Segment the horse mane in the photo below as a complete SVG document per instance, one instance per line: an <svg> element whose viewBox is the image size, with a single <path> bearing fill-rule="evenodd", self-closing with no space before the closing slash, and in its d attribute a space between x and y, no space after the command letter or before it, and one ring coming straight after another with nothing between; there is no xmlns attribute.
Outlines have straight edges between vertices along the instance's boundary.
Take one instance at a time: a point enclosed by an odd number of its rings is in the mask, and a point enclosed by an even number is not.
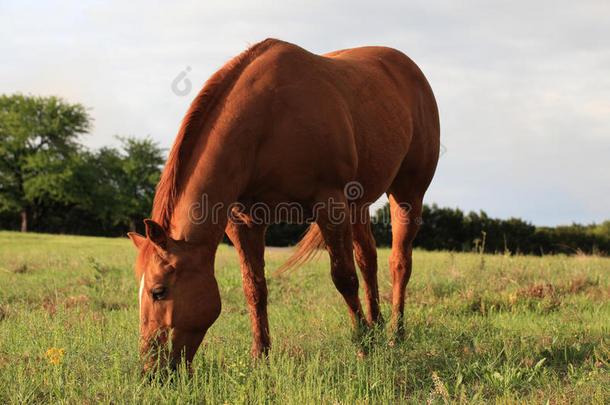
<svg viewBox="0 0 610 405"><path fill-rule="evenodd" d="M280 41L270 38L253 45L231 60L209 78L190 106L183 120L159 181L153 203L152 218L164 228L168 230L174 208L189 177L184 175L184 171L191 159L193 150L200 139L200 133L205 122L215 106L226 92L236 81L245 68L253 59L270 46Z"/></svg>

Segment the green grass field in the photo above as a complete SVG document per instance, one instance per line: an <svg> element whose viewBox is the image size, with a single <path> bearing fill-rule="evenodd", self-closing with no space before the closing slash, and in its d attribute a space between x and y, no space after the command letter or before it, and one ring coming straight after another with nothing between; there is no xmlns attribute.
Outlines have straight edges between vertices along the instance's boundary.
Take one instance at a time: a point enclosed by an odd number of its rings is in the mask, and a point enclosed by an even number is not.
<svg viewBox="0 0 610 405"><path fill-rule="evenodd" d="M405 342L393 344L386 330L377 333L377 344L366 358L358 358L345 305L331 281L326 257L280 277L270 275L291 252L271 249L267 254L272 352L266 361L251 364L249 316L243 295L237 257L233 249L222 244L217 255L216 272L223 300L222 314L208 333L194 361L192 376L180 371L172 381L143 381L138 352L138 283L132 272L136 252L129 240L0 232L0 403L273 403L292 404L335 403L356 404L415 403L610 403L610 258L593 257L488 255L416 251L406 306L407 334ZM391 293L387 261L389 250L379 249L380 283L384 317L389 320Z"/></svg>

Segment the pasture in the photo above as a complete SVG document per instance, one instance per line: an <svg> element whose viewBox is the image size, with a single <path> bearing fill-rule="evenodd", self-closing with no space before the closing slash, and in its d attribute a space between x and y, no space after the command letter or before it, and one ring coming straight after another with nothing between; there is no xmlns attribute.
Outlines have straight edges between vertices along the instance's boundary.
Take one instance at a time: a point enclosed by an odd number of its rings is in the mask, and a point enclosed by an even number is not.
<svg viewBox="0 0 610 405"><path fill-rule="evenodd" d="M273 271L291 254L287 250L269 249L266 255L272 351L267 361L250 363L250 321L243 294L237 256L232 248L221 244L216 258L216 273L222 297L222 313L205 338L194 360L192 376L182 370L170 381L145 381L141 376L138 349L138 282L132 273L136 251L127 238L98 238L0 232L0 403L274 403L291 404L336 403L354 404L416 403L608 403L610 399L610 259L592 256L530 256L414 251L414 271L407 289L406 314L408 332L404 342L393 342L386 329L375 332L376 343L367 357L359 357L357 347L351 340L351 329L346 306L330 280L327 255L291 273L273 277ZM387 249L379 249L381 310L389 320L391 295Z"/></svg>

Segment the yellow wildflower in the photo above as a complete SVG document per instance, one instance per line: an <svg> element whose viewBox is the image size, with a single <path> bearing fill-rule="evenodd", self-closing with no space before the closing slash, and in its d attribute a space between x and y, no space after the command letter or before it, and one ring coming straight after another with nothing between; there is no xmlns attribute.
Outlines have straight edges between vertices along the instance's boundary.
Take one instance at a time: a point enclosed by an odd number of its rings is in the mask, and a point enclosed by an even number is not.
<svg viewBox="0 0 610 405"><path fill-rule="evenodd" d="M49 360L49 361L55 365L59 365L62 361L65 349L63 348L58 349L54 347L52 347L46 351L46 356Z"/></svg>

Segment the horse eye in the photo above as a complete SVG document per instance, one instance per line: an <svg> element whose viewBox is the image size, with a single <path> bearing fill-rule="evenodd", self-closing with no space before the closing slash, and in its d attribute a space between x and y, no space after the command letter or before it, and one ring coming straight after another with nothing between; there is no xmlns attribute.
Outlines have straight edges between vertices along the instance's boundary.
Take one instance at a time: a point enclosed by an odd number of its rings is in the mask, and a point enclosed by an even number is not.
<svg viewBox="0 0 610 405"><path fill-rule="evenodd" d="M152 288L151 293L153 301L156 301L164 299L167 294L167 287L163 286Z"/></svg>

